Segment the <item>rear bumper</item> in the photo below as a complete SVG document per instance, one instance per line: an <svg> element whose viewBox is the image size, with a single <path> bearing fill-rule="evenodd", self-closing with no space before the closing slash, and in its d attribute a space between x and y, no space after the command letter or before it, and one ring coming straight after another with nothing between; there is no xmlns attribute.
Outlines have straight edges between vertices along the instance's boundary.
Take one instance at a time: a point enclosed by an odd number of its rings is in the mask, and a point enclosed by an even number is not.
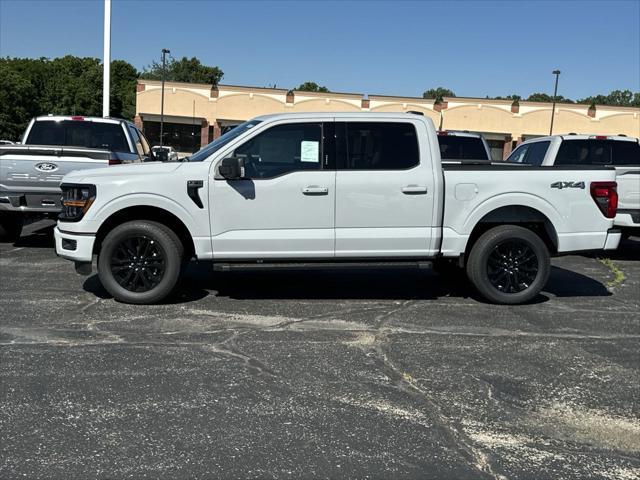
<svg viewBox="0 0 640 480"><path fill-rule="evenodd" d="M60 212L62 208L61 203L61 191L49 192L14 192L0 191L0 211L5 211L31 213L56 213Z"/></svg>
<svg viewBox="0 0 640 480"><path fill-rule="evenodd" d="M623 209L618 211L613 224L617 227L640 227L640 209Z"/></svg>
<svg viewBox="0 0 640 480"><path fill-rule="evenodd" d="M621 240L622 236L622 232L616 228L608 230L604 247L604 250L613 250L617 249Z"/></svg>
<svg viewBox="0 0 640 480"><path fill-rule="evenodd" d="M56 253L63 258L77 262L88 263L92 262L93 252L93 248L95 241L95 236L91 235L80 235L62 231L56 226L54 230L55 243Z"/></svg>

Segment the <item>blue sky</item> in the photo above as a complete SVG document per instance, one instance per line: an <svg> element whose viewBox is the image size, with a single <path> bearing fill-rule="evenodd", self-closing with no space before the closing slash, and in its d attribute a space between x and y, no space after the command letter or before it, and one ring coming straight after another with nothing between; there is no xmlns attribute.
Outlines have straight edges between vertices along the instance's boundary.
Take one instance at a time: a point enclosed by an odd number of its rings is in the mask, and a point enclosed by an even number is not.
<svg viewBox="0 0 640 480"><path fill-rule="evenodd" d="M525 96L536 91L552 91L553 83L552 69L562 69L558 94L575 99L616 89L640 90L640 1L449 1L352 1L333 2L293 1L216 2L163 0L157 1L112 0L112 58L127 60L140 69L159 57L161 48L169 48L175 57L196 56L205 64L219 66L225 73L222 83L290 88L310 79L337 92L419 96L427 87L446 86L460 96L482 97L516 93ZM102 0L56 1L0 0L0 56L55 57L67 54L102 57Z"/></svg>

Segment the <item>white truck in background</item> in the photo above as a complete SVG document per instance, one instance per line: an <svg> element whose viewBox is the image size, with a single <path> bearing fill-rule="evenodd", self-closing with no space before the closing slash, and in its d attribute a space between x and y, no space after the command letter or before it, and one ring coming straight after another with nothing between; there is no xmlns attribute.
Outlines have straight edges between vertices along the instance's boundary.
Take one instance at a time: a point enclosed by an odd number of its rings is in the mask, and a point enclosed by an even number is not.
<svg viewBox="0 0 640 480"><path fill-rule="evenodd" d="M153 155L146 139L133 123L118 119L75 116L45 116L35 118L30 122L24 134L20 145L0 145L0 237L5 241L15 241L19 237L26 216L56 216L62 210L60 182L65 174L77 170L153 160Z"/></svg>
<svg viewBox="0 0 640 480"><path fill-rule="evenodd" d="M523 143L514 150L507 160L512 163L527 164L546 167L578 167L609 166L615 168L619 202L614 225L622 230L623 235L640 235L640 146L639 139L620 135L609 136L605 135L585 135L570 134L541 137L529 140Z"/></svg>
<svg viewBox="0 0 640 480"><path fill-rule="evenodd" d="M119 301L144 304L157 302L167 297L178 283L183 262L193 259L212 261L215 268L230 269L240 265L278 266L296 264L310 268L335 263L430 263L453 262L466 270L467 277L484 298L494 303L515 304L532 300L548 282L551 255L584 250L616 249L621 233L612 229L617 201L614 169L600 166L545 168L507 164L442 164L437 134L431 120L419 115L396 113L302 113L261 116L240 125L180 163L156 163L71 172L62 179L63 207L55 232L57 254L75 262L79 273L90 273L95 254L100 282Z"/></svg>

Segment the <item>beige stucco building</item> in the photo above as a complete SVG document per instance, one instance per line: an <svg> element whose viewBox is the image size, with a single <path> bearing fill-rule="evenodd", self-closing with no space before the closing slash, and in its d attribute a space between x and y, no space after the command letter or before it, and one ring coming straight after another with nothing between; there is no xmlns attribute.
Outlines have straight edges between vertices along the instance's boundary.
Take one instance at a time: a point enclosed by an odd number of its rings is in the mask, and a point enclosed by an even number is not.
<svg viewBox="0 0 640 480"><path fill-rule="evenodd" d="M173 82L165 82L164 121L165 143L175 146L180 151L193 151L208 143L229 128L255 116L272 113L319 111L334 112L391 112L418 111L431 118L437 127L447 130L465 130L483 133L490 145L494 159L506 158L515 145L528 138L549 134L552 104L522 101L516 106L510 101L473 98L447 98L439 106L431 99L347 93L315 93L282 89L220 85L214 88L210 85ZM592 111L587 105L567 104L556 104L553 133L623 134L640 138L640 108L598 106ZM138 80L136 101L136 121L154 144L159 141L161 85L158 80Z"/></svg>

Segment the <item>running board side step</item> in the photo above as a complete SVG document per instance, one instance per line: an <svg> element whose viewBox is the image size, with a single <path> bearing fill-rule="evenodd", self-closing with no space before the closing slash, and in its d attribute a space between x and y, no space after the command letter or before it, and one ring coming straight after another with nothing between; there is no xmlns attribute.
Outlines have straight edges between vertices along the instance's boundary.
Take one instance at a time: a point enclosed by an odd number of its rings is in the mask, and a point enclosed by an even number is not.
<svg viewBox="0 0 640 480"><path fill-rule="evenodd" d="M334 262L319 261L315 262L267 262L263 261L247 262L228 262L230 263L216 262L213 263L213 270L217 272L223 272L247 270L301 270L324 269L356 269L360 268L364 269L379 268L404 268L411 267L421 269L432 269L432 261L395 261L356 261Z"/></svg>

